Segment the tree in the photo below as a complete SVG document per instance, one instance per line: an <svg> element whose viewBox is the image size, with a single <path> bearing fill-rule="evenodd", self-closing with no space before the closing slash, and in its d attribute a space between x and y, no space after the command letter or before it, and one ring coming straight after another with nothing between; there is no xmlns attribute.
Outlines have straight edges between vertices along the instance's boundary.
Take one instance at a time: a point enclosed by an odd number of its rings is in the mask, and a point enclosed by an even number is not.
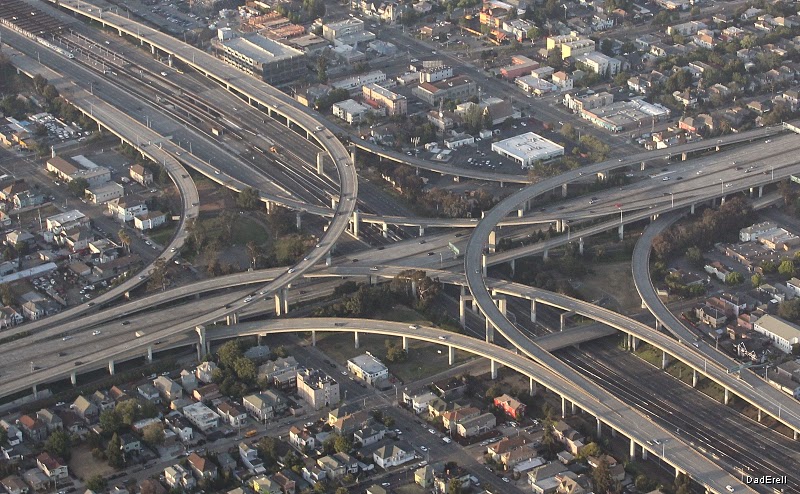
<svg viewBox="0 0 800 494"><path fill-rule="evenodd" d="M764 278L761 274L757 273L756 273L751 276L751 283L753 287L753 288L757 288L763 284L764 282Z"/></svg>
<svg viewBox="0 0 800 494"><path fill-rule="evenodd" d="M68 189L75 197L82 198L84 197L86 193L85 191L89 188L89 184L87 180L83 178L79 178L71 180L68 185Z"/></svg>
<svg viewBox="0 0 800 494"><path fill-rule="evenodd" d="M334 440L333 447L336 453L348 453L352 448L352 443L349 439L344 436L337 436Z"/></svg>
<svg viewBox="0 0 800 494"><path fill-rule="evenodd" d="M257 374L257 369L253 361L246 357L240 357L234 361L233 368L234 371L239 380L247 382L251 382L255 381Z"/></svg>
<svg viewBox="0 0 800 494"><path fill-rule="evenodd" d="M151 424L145 427L143 431L143 435L144 441L148 444L152 446L156 446L163 445L165 440L165 434L164 427L160 422Z"/></svg>
<svg viewBox="0 0 800 494"><path fill-rule="evenodd" d="M585 446L580 452L580 458L587 458L591 456L594 457L598 457L602 454L602 450L596 442L591 442Z"/></svg>
<svg viewBox="0 0 800 494"><path fill-rule="evenodd" d="M349 494L349 490L345 487L340 487L336 489L335 494Z"/></svg>
<svg viewBox="0 0 800 494"><path fill-rule="evenodd" d="M256 269L258 266L258 260L262 257L263 253L261 247L252 240L246 244L246 248L248 255L250 259L251 268Z"/></svg>
<svg viewBox="0 0 800 494"><path fill-rule="evenodd" d="M462 484L460 478L451 478L448 483L447 488L447 494L461 494L462 490Z"/></svg>
<svg viewBox="0 0 800 494"><path fill-rule="evenodd" d="M530 40L536 40L540 35L540 31L538 27L534 26L527 30L526 37Z"/></svg>
<svg viewBox="0 0 800 494"><path fill-rule="evenodd" d="M10 286L6 283L2 283L4 284L0 284L0 299L5 306L9 306L15 304L15 297L11 290Z"/></svg>
<svg viewBox="0 0 800 494"><path fill-rule="evenodd" d="M680 473L676 476L674 485L675 487L675 494L688 494L691 492L690 489L691 479L689 475L684 473Z"/></svg>
<svg viewBox="0 0 800 494"><path fill-rule="evenodd" d="M778 273L787 279L794 276L795 267L793 261L789 259L784 259L778 267Z"/></svg>
<svg viewBox="0 0 800 494"><path fill-rule="evenodd" d="M71 444L71 439L68 433L61 430L56 430L50 435L45 444L45 450L48 452L65 460L69 460Z"/></svg>
<svg viewBox="0 0 800 494"><path fill-rule="evenodd" d="M97 492L104 492L106 488L107 484L105 479L101 474L97 474L87 480L86 484L86 488L92 491Z"/></svg>
<svg viewBox="0 0 800 494"><path fill-rule="evenodd" d="M226 367L232 368L237 360L243 357L242 341L238 339L234 339L225 343L217 350L217 354L220 364Z"/></svg>
<svg viewBox="0 0 800 494"><path fill-rule="evenodd" d="M697 246L693 246L686 250L686 257L687 261L691 263L695 267L702 267L705 261L702 252Z"/></svg>
<svg viewBox="0 0 800 494"><path fill-rule="evenodd" d="M742 275L736 271L732 271L727 274L725 278L725 283L732 286L741 284L744 280Z"/></svg>
<svg viewBox="0 0 800 494"><path fill-rule="evenodd" d="M237 203L241 208L250 210L254 210L258 208L260 201L260 194L258 190L252 187L248 187L243 190L239 194L237 198Z"/></svg>
<svg viewBox="0 0 800 494"><path fill-rule="evenodd" d="M780 304L778 310L778 315L782 318L791 321L795 322L800 321L800 298L796 298L794 299L785 301Z"/></svg>
<svg viewBox="0 0 800 494"><path fill-rule="evenodd" d="M606 494L610 492L613 484L612 481L611 472L607 461L605 457L601 457L597 466L592 473L592 477L595 494Z"/></svg>
<svg viewBox="0 0 800 494"><path fill-rule="evenodd" d="M103 411L100 415L99 420L99 424L104 434L108 435L115 434L119 431L122 426L122 422L119 413L114 409L109 409Z"/></svg>
<svg viewBox="0 0 800 494"><path fill-rule="evenodd" d="M124 464L124 457L121 448L121 440L115 432L111 440L110 440L106 449L106 456L107 456L109 465L115 468L121 468Z"/></svg>

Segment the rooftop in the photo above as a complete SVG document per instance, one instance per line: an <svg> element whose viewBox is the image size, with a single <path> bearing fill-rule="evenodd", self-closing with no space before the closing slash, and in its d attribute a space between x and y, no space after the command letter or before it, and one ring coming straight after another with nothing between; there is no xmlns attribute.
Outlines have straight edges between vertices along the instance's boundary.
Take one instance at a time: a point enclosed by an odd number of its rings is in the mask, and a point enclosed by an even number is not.
<svg viewBox="0 0 800 494"><path fill-rule="evenodd" d="M221 43L228 49L260 63L269 63L302 55L302 52L286 45L257 34L244 37L240 37L227 40Z"/></svg>

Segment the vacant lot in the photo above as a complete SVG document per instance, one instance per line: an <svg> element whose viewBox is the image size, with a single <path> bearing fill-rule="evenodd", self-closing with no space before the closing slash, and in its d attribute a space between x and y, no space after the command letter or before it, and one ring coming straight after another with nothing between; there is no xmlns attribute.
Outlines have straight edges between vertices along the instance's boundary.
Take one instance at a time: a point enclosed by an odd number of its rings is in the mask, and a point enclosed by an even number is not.
<svg viewBox="0 0 800 494"><path fill-rule="evenodd" d="M615 263L596 263L590 267L595 273L586 276L581 281L580 291L587 300L596 300L604 298L610 302L603 305L621 313L626 313L635 311L641 307L641 300L633 283L629 260Z"/></svg>
<svg viewBox="0 0 800 494"><path fill-rule="evenodd" d="M107 464L105 460L95 460L87 444L81 444L80 446L72 448L71 453L71 457L69 463L69 468L72 473L79 478L85 480L97 475L107 476L114 472L114 469Z"/></svg>

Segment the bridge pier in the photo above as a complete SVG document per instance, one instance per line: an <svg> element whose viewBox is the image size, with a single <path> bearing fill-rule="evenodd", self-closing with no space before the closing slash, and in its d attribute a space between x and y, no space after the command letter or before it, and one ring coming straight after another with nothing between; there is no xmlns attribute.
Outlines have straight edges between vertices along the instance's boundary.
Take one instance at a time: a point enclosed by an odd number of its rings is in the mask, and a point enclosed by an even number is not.
<svg viewBox="0 0 800 494"><path fill-rule="evenodd" d="M697 370L693 370L692 381L692 387L696 387L698 382L698 375Z"/></svg>
<svg viewBox="0 0 800 494"><path fill-rule="evenodd" d="M618 232L619 238L620 241L624 240L624 224L620 224L618 228Z"/></svg>
<svg viewBox="0 0 800 494"><path fill-rule="evenodd" d="M488 266L487 265L487 258L486 254L483 254L482 257L482 273L485 278L487 275Z"/></svg>
<svg viewBox="0 0 800 494"><path fill-rule="evenodd" d="M266 211L267 214L271 214L273 206L271 201L266 201L265 205Z"/></svg>
<svg viewBox="0 0 800 494"><path fill-rule="evenodd" d="M668 361L668 355L666 351L663 351L662 354L662 370L666 369Z"/></svg>
<svg viewBox="0 0 800 494"><path fill-rule="evenodd" d="M474 303L474 298L470 295L466 295L465 293L461 293L459 301L459 321L462 327L462 328L466 328L466 305L467 301L473 301Z"/></svg>
<svg viewBox="0 0 800 494"><path fill-rule="evenodd" d="M488 249L490 253L495 253L496 251L497 238L497 234L495 230L494 229L490 232L488 240Z"/></svg>
<svg viewBox="0 0 800 494"><path fill-rule="evenodd" d="M226 316L226 324L230 326L231 325L239 324L238 323L238 314L234 312Z"/></svg>
<svg viewBox="0 0 800 494"><path fill-rule="evenodd" d="M576 413L576 406L574 402L570 402L570 411L571 415L575 415Z"/></svg>
<svg viewBox="0 0 800 494"><path fill-rule="evenodd" d="M602 423L599 417L597 418L596 419L596 438L594 439L598 440L601 438L602 434Z"/></svg>
<svg viewBox="0 0 800 494"><path fill-rule="evenodd" d="M762 185L758 187L758 196L760 199L763 195L763 192L764 186Z"/></svg>
<svg viewBox="0 0 800 494"><path fill-rule="evenodd" d="M449 347L448 345L448 361L451 367L454 363L455 357L454 353L455 349L451 344Z"/></svg>
<svg viewBox="0 0 800 494"><path fill-rule="evenodd" d="M382 234L383 238L388 238L389 229L388 224L389 223L382 223Z"/></svg>
<svg viewBox="0 0 800 494"><path fill-rule="evenodd" d="M34 398L34 399L38 398L38 389L36 384L32 385L32 394Z"/></svg>
<svg viewBox="0 0 800 494"><path fill-rule="evenodd" d="M563 331L565 327L567 318L575 314L575 312L573 311L568 311L561 314L560 315L560 331Z"/></svg>
<svg viewBox="0 0 800 494"><path fill-rule="evenodd" d="M544 249L543 256L543 260L547 260L549 257L549 251L548 249Z"/></svg>
<svg viewBox="0 0 800 494"><path fill-rule="evenodd" d="M690 214L695 214L695 205L693 202L690 207Z"/></svg>
<svg viewBox="0 0 800 494"><path fill-rule="evenodd" d="M536 382L534 381L533 377L529 377L529 395L531 396L535 396L537 388Z"/></svg>
<svg viewBox="0 0 800 494"><path fill-rule="evenodd" d="M296 212L296 228L299 232L301 229L302 223L301 212L297 211L299 212Z"/></svg>
<svg viewBox="0 0 800 494"><path fill-rule="evenodd" d="M633 335L631 341L632 347L632 351L636 352L638 345L638 339L634 336Z"/></svg>
<svg viewBox="0 0 800 494"><path fill-rule="evenodd" d="M339 202L337 197L332 197L331 200L331 208L335 210L338 206L338 202Z"/></svg>
<svg viewBox="0 0 800 494"><path fill-rule="evenodd" d="M631 438L630 441L629 454L630 460L635 460L636 458L636 444L633 438Z"/></svg>
<svg viewBox="0 0 800 494"><path fill-rule="evenodd" d="M407 354L408 350L408 340L407 336L402 336L402 347L405 353L406 352Z"/></svg>
<svg viewBox="0 0 800 494"><path fill-rule="evenodd" d="M360 237L359 236L360 213L361 212L354 210L352 218L351 223L352 235L356 238Z"/></svg>
<svg viewBox="0 0 800 494"><path fill-rule="evenodd" d="M511 274L513 277L515 274L515 259L511 259L511 261L509 262Z"/></svg>
<svg viewBox="0 0 800 494"><path fill-rule="evenodd" d="M275 302L275 311L277 316L282 316L287 314L289 310L288 295L288 288L282 288L277 290L274 296Z"/></svg>
<svg viewBox="0 0 800 494"><path fill-rule="evenodd" d="M316 173L319 175L324 175L324 158L325 154L323 152L319 152L317 155L316 162Z"/></svg>
<svg viewBox="0 0 800 494"><path fill-rule="evenodd" d="M329 267L330 266L332 265L332 256L330 251L328 251L327 255L326 253L325 265Z"/></svg>
<svg viewBox="0 0 800 494"><path fill-rule="evenodd" d="M567 183L563 183L561 187L562 190L561 191L562 198L566 198L567 196L568 189L568 185Z"/></svg>
<svg viewBox="0 0 800 494"><path fill-rule="evenodd" d="M150 344L147 348L147 353L146 358L147 362L152 362L153 360L153 346L151 345Z"/></svg>
<svg viewBox="0 0 800 494"><path fill-rule="evenodd" d="M562 419L566 418L566 399L562 394L561 399L561 417Z"/></svg>
<svg viewBox="0 0 800 494"><path fill-rule="evenodd" d="M311 344L314 348L316 345L316 332L317 331L313 330L311 332Z"/></svg>
<svg viewBox="0 0 800 494"><path fill-rule="evenodd" d="M76 371L72 371L70 374L70 380L73 387L77 385L77 375Z"/></svg>
<svg viewBox="0 0 800 494"><path fill-rule="evenodd" d="M108 362L108 368L110 376L115 374L115 361L112 359L111 358Z"/></svg>
<svg viewBox="0 0 800 494"><path fill-rule="evenodd" d="M640 171L645 171L646 167L646 163L643 161L641 162Z"/></svg>
<svg viewBox="0 0 800 494"><path fill-rule="evenodd" d="M724 391L724 405L728 405L730 400L730 390L727 388L725 388Z"/></svg>
<svg viewBox="0 0 800 494"><path fill-rule="evenodd" d="M421 237L425 235L425 227L423 226L419 226L419 237Z"/></svg>
<svg viewBox="0 0 800 494"><path fill-rule="evenodd" d="M199 325L194 329L198 335L199 339L197 350L198 348L198 361L201 361L204 356L209 353L207 341L206 336L206 329L204 325Z"/></svg>
<svg viewBox="0 0 800 494"><path fill-rule="evenodd" d="M757 421L760 423L762 420L762 411L760 407L757 412Z"/></svg>
<svg viewBox="0 0 800 494"><path fill-rule="evenodd" d="M648 452L643 446L642 448L642 460L646 461L648 458Z"/></svg>
<svg viewBox="0 0 800 494"><path fill-rule="evenodd" d="M681 161L686 161L688 158L688 153L684 152L681 155Z"/></svg>
<svg viewBox="0 0 800 494"><path fill-rule="evenodd" d="M492 380L498 379L497 378L497 364L495 360L494 359L490 359L490 375Z"/></svg>
<svg viewBox="0 0 800 494"><path fill-rule="evenodd" d="M357 332L354 332L354 344L356 349L358 349L360 346L359 336L359 332L355 331Z"/></svg>
<svg viewBox="0 0 800 494"><path fill-rule="evenodd" d="M584 254L584 242L582 237L580 237L579 240L579 254L582 255Z"/></svg>
<svg viewBox="0 0 800 494"><path fill-rule="evenodd" d="M489 319L490 318L485 318L485 341L488 343L493 343L494 341L494 327L491 323Z"/></svg>
<svg viewBox="0 0 800 494"><path fill-rule="evenodd" d="M532 299L534 300L531 300L531 310L530 314L532 323L536 323L536 299Z"/></svg>
<svg viewBox="0 0 800 494"><path fill-rule="evenodd" d="M524 208L519 208L517 212L518 216L519 217L523 217L525 212Z"/></svg>

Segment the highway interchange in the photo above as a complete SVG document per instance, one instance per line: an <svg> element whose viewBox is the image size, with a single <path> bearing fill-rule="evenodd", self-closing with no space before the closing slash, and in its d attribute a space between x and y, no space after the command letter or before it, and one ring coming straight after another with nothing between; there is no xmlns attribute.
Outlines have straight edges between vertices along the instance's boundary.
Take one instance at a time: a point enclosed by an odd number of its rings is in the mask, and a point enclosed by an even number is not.
<svg viewBox="0 0 800 494"><path fill-rule="evenodd" d="M554 357L523 335L504 316L495 304L492 291L559 306L636 333L641 339L659 344L684 361L697 366L699 357L692 349L684 347L642 325L637 326L626 318L583 302L527 287L485 277L484 254L491 232L502 222L512 220L508 215L519 216L518 223L547 223L561 219L573 219L577 223L585 209L586 197L564 202L564 209L543 218L537 213L525 215L534 199L581 177L658 158L659 153L643 153L622 160L602 163L535 184L509 197L479 221L440 226L472 226L475 232L468 238L454 237L452 233L439 233L426 237L426 245L410 240L398 245L397 252L391 247L359 254L359 262L339 261L329 273L341 276L392 276L407 266L422 267L445 282L467 285L488 322L530 359L486 342L459 335L443 335L430 328L423 328L412 336L435 343L440 342L442 336L448 338L447 344L470 351L514 368L556 391L625 434L655 455L663 454L647 445L647 438L658 437L669 438L664 450L665 460L681 470L691 472L693 477L714 492L724 492L724 485L736 485L736 491L749 489L687 445L683 439L660 427ZM352 217L358 195L358 181L348 153L323 124L284 95L262 85L254 85L248 76L218 77L213 73L232 73L225 65L196 50L156 32L140 31L146 41L167 49L225 85L238 87L270 112L292 118L310 138L315 139L333 159L339 175L338 195L332 221L320 243L302 262L292 268L236 275L227 279L210 280L205 284L217 290L237 286L242 283L257 284L255 288L214 295L203 299L208 310L202 314L186 311L188 316L173 314L173 320L141 320L142 324L152 324L153 329L141 338L131 340L131 331L113 331L112 326L120 327L119 318L149 307L157 298L140 300L95 313L91 317L110 326L90 345L83 344L87 337L75 323L76 353L63 362L53 359L48 366L0 386L3 394L72 374L75 369L74 360L83 359L86 368L107 362L124 354L153 345L165 338L191 330L196 326L223 320L231 314L243 314L256 308L254 304L263 304L264 298L280 292L302 275L325 275L326 269L318 266L346 229ZM775 141L770 150L775 175L763 173L763 167L748 176L737 176L733 162L755 162L756 158L764 159L762 146L756 145L725 153L723 159L704 158L712 163L687 162L678 170L669 164L669 182L659 177L640 180L628 189L598 193L598 204L591 206L597 217L617 213L623 196L628 204L621 209L630 218L643 218L678 207L691 205L767 183L789 175L798 164L792 160L791 151L798 143L794 133L778 138L779 127L759 131L749 136L727 136L719 145L749 140L759 142L772 136ZM101 88L73 89L72 102L95 117L129 143L136 144L136 135L151 133L150 123L133 128L130 117L127 122L118 116L111 116L111 106L101 98L110 84L104 83ZM240 330L258 332L315 330L334 331L343 329L325 320L292 319L250 324L249 329L237 324L218 332L209 332L209 338L229 336ZM18 56L13 62L30 73L43 73L53 82L59 82L61 73L71 74L77 65L53 54L42 54L43 63L56 72ZM24 339L16 343L46 357L56 351L62 333L71 333L70 326L53 327L54 318L24 328L37 330L37 338L49 339L57 345L28 345ZM164 159L179 161L202 171L205 162L207 175L214 179L216 169L198 157L198 163L171 147L164 141ZM460 261L444 258L447 244L454 241L464 246L466 276L450 271L437 271L437 268L458 268ZM354 322L360 330L402 336L409 329L378 321ZM103 22L114 23L130 32L132 22L104 12ZM783 417L794 430L798 430L797 414L788 406ZM185 217L196 203L183 188ZM0 368L4 381L18 369L18 364ZM65 311L57 322L75 318L79 311ZM613 219L594 227L599 232L615 226ZM176 169L168 168L173 179L184 177L178 163ZM723 380L724 367L713 366L711 373ZM703 149L704 145L695 143L681 148L688 151ZM500 262L531 254L526 251L502 258ZM756 392L760 398L775 398L766 390ZM72 10L79 10L77 2L61 2ZM250 170L243 160L233 157L232 162ZM250 293L260 293L251 303L243 300ZM24 50L24 40L14 40L17 49ZM662 193L674 189L674 195L665 200ZM739 395L740 384L728 383ZM217 167L226 174L231 174L226 165ZM437 249L441 256L429 255L431 248ZM218 103L222 108L230 102L220 99ZM98 301L94 310L112 297ZM678 173L686 173L682 181L677 180ZM736 184L726 190L725 181ZM154 135L149 141L156 142L161 137ZM689 175L702 167L702 174ZM537 246L538 252L551 247ZM17 361L27 359L21 352ZM769 404L763 403L764 408L769 412ZM665 183L675 188L664 189ZM199 148L194 154L203 155ZM379 267L373 271L372 262ZM197 294L205 289L199 286Z"/></svg>

